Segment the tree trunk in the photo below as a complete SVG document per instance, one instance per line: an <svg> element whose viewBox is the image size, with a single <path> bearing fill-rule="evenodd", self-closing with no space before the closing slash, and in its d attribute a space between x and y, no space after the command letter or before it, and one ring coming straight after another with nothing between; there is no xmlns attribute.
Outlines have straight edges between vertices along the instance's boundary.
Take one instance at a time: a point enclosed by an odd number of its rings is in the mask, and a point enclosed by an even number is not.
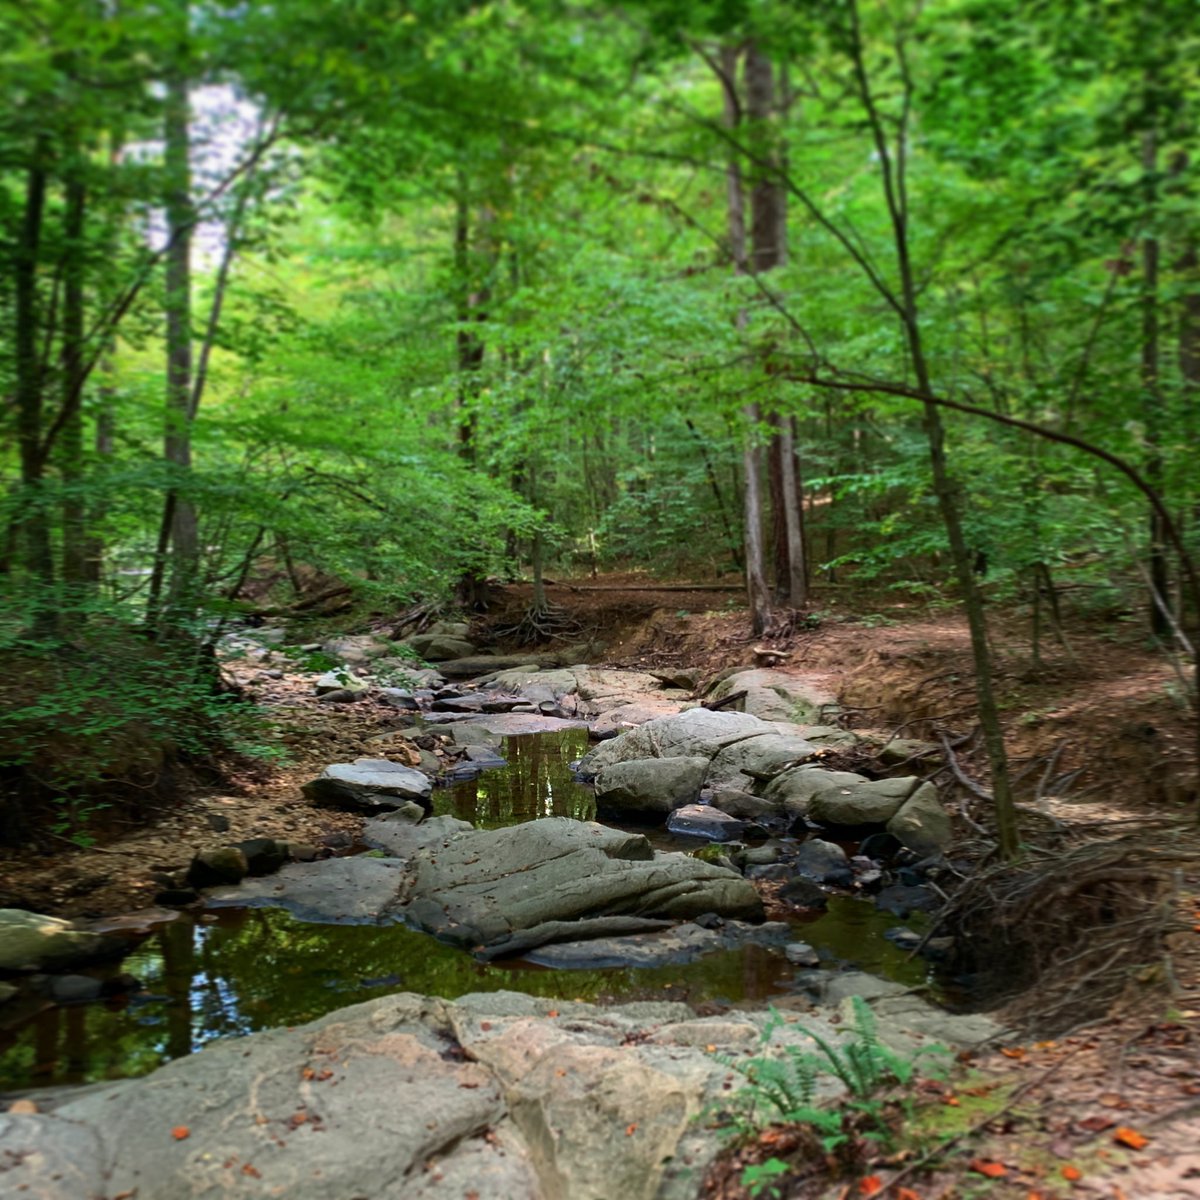
<svg viewBox="0 0 1200 1200"><path fill-rule="evenodd" d="M168 525L171 568L168 604L173 620L189 613L194 607L199 555L196 511L185 493L191 467L192 379L192 345L191 248L194 217L190 192L189 84L184 76L178 72L169 79L165 116L165 161L167 180L166 205L169 245L166 257L166 305L167 406L164 457L175 470L176 481L164 510L164 523ZM182 5L186 23L187 3Z"/></svg>
<svg viewBox="0 0 1200 1200"><path fill-rule="evenodd" d="M84 473L84 437L81 396L84 361L83 348L85 334L84 289L85 272L83 239L86 198L82 180L73 172L67 183L64 228L63 302L61 344L62 402L65 417L59 448L59 456L66 493L63 503L62 577L65 583L79 588L89 582L88 562L87 511L80 489Z"/></svg>
<svg viewBox="0 0 1200 1200"><path fill-rule="evenodd" d="M1163 490L1164 464L1161 446L1164 408L1160 385L1159 282L1160 247L1157 236L1151 231L1142 241L1142 261L1143 275L1141 364L1147 455L1145 469L1147 483L1161 495ZM1164 530L1158 513L1152 508L1149 515L1149 538L1150 550L1149 573L1152 594L1149 599L1151 630L1157 638L1168 638L1170 630L1166 609L1170 608L1169 579ZM1157 189L1155 178L1158 157L1156 132L1151 129L1144 132L1142 142L1142 164L1147 194L1146 222L1152 231L1157 205Z"/></svg>
<svg viewBox="0 0 1200 1200"><path fill-rule="evenodd" d="M15 335L14 342L17 425L24 509L20 518L24 566L43 594L38 599L34 620L35 633L50 635L58 625L51 599L46 593L55 581L49 514L43 493L45 463L42 445L43 401L41 368L38 349L38 324L37 271L46 194L46 175L40 160L43 148L40 142L34 147L34 159L27 172L24 208L15 259L14 282Z"/></svg>

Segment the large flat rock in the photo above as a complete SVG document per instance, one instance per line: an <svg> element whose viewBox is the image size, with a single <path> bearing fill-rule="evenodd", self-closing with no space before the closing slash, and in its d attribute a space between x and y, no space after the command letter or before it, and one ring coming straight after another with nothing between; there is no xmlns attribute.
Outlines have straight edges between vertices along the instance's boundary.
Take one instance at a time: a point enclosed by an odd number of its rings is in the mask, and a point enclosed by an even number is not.
<svg viewBox="0 0 1200 1200"><path fill-rule="evenodd" d="M142 1200L256 1200L275 1195L307 1200L459 1200L694 1200L707 1167L725 1142L697 1116L728 1098L731 1072L720 1059L752 1053L779 1058L791 1047L815 1050L814 1034L839 1045L850 1022L833 1023L833 1009L786 1017L764 1036L768 1013L748 1011L698 1019L686 1005L646 1001L612 1008L501 992L466 995L454 1003L405 992L349 1007L308 1025L218 1041L143 1078L87 1090L35 1115L0 1114L0 1192L46 1200L89 1200L126 1195ZM987 1037L999 1031L986 1017L955 1018L885 987L876 994L882 1038L909 1051L923 1040L917 1026L941 1040ZM818 1100L836 1095L840 1085L825 1076L818 1086ZM846 976L844 983L871 994L871 979Z"/></svg>
<svg viewBox="0 0 1200 1200"><path fill-rule="evenodd" d="M545 818L522 825L459 835L442 847L420 851L410 860L408 877L400 896L401 913L408 922L444 940L495 955L571 938L571 923L598 918L646 918L687 919L709 912L740 919L761 920L763 906L752 886L733 871L680 854L655 853L644 837L566 818Z"/></svg>

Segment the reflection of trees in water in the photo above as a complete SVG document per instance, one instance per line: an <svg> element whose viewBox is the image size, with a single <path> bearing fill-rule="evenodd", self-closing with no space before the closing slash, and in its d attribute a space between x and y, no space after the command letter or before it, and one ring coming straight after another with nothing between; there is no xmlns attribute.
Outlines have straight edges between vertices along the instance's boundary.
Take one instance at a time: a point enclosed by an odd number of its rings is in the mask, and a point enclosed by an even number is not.
<svg viewBox="0 0 1200 1200"><path fill-rule="evenodd" d="M503 739L500 752L509 765L483 772L477 779L460 782L435 798L435 809L483 827L500 827L548 816L563 816L586 821L594 817L594 799L590 789L577 783L567 765L587 751L587 731L580 729L538 734L515 735Z"/></svg>

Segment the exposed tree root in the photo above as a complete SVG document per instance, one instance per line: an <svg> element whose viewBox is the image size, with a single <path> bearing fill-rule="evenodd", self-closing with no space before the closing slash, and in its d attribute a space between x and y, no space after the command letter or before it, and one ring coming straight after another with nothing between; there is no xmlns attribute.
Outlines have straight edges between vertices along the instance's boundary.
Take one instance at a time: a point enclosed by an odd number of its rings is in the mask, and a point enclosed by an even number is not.
<svg viewBox="0 0 1200 1200"><path fill-rule="evenodd" d="M1165 936L1173 928L1178 867L1200 858L1200 848L1181 843L1183 825L1177 832L1161 831L1153 838L1144 833L1064 848L1061 837L1051 846L1029 850L1017 861L986 866L963 883L938 919L939 930L956 936L955 968L972 976L982 992L1010 998L1007 1017L1047 1036L1104 1014L1130 987L1164 984Z"/></svg>
<svg viewBox="0 0 1200 1200"><path fill-rule="evenodd" d="M532 606L526 610L519 621L514 624L498 626L492 630L492 635L499 640L510 641L518 645L527 646L542 644L555 639L562 640L581 637L584 628L564 609L551 603L540 606Z"/></svg>

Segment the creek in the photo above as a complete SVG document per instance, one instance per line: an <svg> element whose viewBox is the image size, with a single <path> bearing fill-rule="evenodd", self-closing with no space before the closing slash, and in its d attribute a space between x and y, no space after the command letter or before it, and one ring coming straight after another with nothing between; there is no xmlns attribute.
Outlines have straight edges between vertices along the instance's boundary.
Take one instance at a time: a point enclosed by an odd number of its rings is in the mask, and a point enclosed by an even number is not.
<svg viewBox="0 0 1200 1200"><path fill-rule="evenodd" d="M28 993L4 1005L0 1027L0 1090L89 1082L142 1075L215 1039L306 1022L347 1005L396 992L417 992L452 999L468 993L510 990L539 996L607 1003L653 998L717 1006L761 1003L796 989L797 970L778 949L754 945L712 954L694 962L661 967L555 970L517 961L482 964L466 953L402 926L304 924L281 909L248 908L189 913L155 929L118 966L93 972L99 978L134 977L142 987L94 1003L69 1005ZM551 816L593 818L593 791L575 781L569 765L588 748L585 729L506 737L500 749L508 764L435 791L433 809L490 828ZM883 934L902 922L863 899L831 896L828 912L793 922L795 938L814 947L826 968L848 964L911 986L927 983L945 998L927 964L893 945ZM692 851L708 843L641 828L659 850Z"/></svg>

